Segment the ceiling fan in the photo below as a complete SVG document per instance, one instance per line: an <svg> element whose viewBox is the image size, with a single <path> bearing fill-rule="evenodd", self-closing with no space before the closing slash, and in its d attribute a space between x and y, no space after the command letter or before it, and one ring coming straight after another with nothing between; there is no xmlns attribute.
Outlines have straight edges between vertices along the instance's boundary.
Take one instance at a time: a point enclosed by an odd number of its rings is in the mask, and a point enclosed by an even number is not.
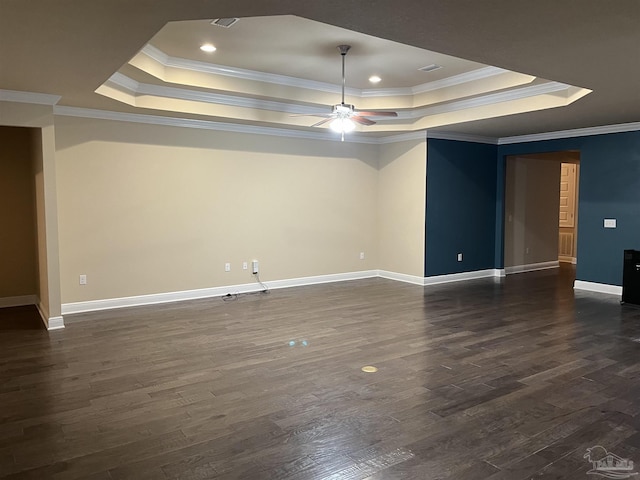
<svg viewBox="0 0 640 480"><path fill-rule="evenodd" d="M397 113L392 111L365 111L357 110L354 105L345 103L345 58L347 53L351 47L350 45L340 45L337 47L340 52L342 59L342 92L341 103L333 105L331 113L321 114L310 114L302 116L309 116L322 117L324 119L310 126L317 127L329 123L329 127L338 133L342 133L342 139L344 142L344 134L353 130L357 124L368 126L375 124L376 122L366 117L397 117Z"/></svg>

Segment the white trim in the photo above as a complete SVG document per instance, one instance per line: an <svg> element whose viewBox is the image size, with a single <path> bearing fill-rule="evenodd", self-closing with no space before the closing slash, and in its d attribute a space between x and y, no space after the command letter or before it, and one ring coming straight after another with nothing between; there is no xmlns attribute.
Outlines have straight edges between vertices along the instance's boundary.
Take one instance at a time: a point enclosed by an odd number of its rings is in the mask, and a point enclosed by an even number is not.
<svg viewBox="0 0 640 480"><path fill-rule="evenodd" d="M632 123L617 124L583 128L550 132L499 138L497 143L501 145L548 140L570 138L586 136L636 131L640 130L640 122L630 122Z"/></svg>
<svg viewBox="0 0 640 480"><path fill-rule="evenodd" d="M260 284L256 283L245 284L145 295L62 304L62 314L65 315L112 309L159 304L223 296L229 294L238 294L262 291ZM352 272L270 281L265 282L270 290L278 289L379 277L421 286L492 277L504 277L504 269L490 269L485 270L430 277L422 277L406 274L382 270L372 270ZM64 328L63 323L62 326L54 328Z"/></svg>
<svg viewBox="0 0 640 480"><path fill-rule="evenodd" d="M574 280L574 290L588 291L593 292L622 296L622 286L612 285L578 280Z"/></svg>
<svg viewBox="0 0 640 480"><path fill-rule="evenodd" d="M331 112L330 107L316 107L299 105L283 102L223 94L219 94L183 88L140 83L116 71L103 85L120 90L124 89L133 95L147 95L159 97L237 107L280 112L292 114L326 114Z"/></svg>
<svg viewBox="0 0 640 480"><path fill-rule="evenodd" d="M507 102L564 91L574 88L569 85L553 81L546 83L511 89L506 91L501 91L497 93L491 93L468 99L456 100L448 103L401 111L398 112L397 120L418 118L465 110L470 109Z"/></svg>
<svg viewBox="0 0 640 480"><path fill-rule="evenodd" d="M424 278L424 286L446 283L470 280L493 277L503 277L503 270L499 269L487 269L485 270L481 270L434 276Z"/></svg>
<svg viewBox="0 0 640 480"><path fill-rule="evenodd" d="M9 90L4 90L0 89L0 101L34 104L55 106L61 98L62 96L39 93L19 91Z"/></svg>
<svg viewBox="0 0 640 480"><path fill-rule="evenodd" d="M504 268L506 275L535 271L555 268L559 268L559 260L554 261L540 262L539 263L519 265L506 267Z"/></svg>
<svg viewBox="0 0 640 480"><path fill-rule="evenodd" d="M38 301L36 304L36 307L44 324L48 331L56 330L65 328L64 321L62 316L50 317L46 309L42 303Z"/></svg>
<svg viewBox="0 0 640 480"><path fill-rule="evenodd" d="M137 93L140 88L141 84L137 81L125 75L118 72L115 72L103 85L121 87L133 93Z"/></svg>
<svg viewBox="0 0 640 480"><path fill-rule="evenodd" d="M427 136L426 131L422 130L417 131L386 136L382 137L378 137L378 144L387 144L400 142L404 141L419 140L426 140Z"/></svg>
<svg viewBox="0 0 640 480"><path fill-rule="evenodd" d="M370 98L392 96L403 96L414 95L447 88L465 83L476 81L506 73L517 73L491 66L481 68L438 80L409 87L378 89L364 89L360 91L360 97L366 98ZM536 77L530 77L531 81Z"/></svg>
<svg viewBox="0 0 640 480"><path fill-rule="evenodd" d="M235 124L182 118L118 112L77 107L54 106L54 115L121 121L138 123L226 131L241 133L258 134L320 140L340 141L340 134L332 135L325 132L315 132L303 130ZM511 137L496 138L451 132L427 130L426 138L442 139L501 145L524 142L566 138L613 133L622 133L640 130L640 122L630 123L544 133ZM346 142L370 144L384 144L424 138L424 130L379 137L352 133L344 137Z"/></svg>
<svg viewBox="0 0 640 480"><path fill-rule="evenodd" d="M140 83L116 71L103 85L120 90L125 90L133 96L146 95L167 98L270 111L292 114L322 114L329 113L327 107L307 107L290 103L217 93L213 93L197 90ZM393 120L404 120L422 118L427 116L436 115L475 108L563 91L574 87L558 82L547 82L541 84L519 87L495 93L491 93L471 98L452 101L448 103L408 109L397 111L398 115ZM378 123L384 122L384 119L377 119Z"/></svg>
<svg viewBox="0 0 640 480"><path fill-rule="evenodd" d="M559 255L558 260L563 263L570 263L574 265L578 264L577 263L577 258L572 256Z"/></svg>
<svg viewBox="0 0 640 480"><path fill-rule="evenodd" d="M376 270L369 270L367 271L361 271L336 274L330 274L317 276L303 277L265 282L270 289L276 289L327 283L346 281L377 277L379 272Z"/></svg>
<svg viewBox="0 0 640 480"><path fill-rule="evenodd" d="M423 84L415 86L411 88L413 94L419 94L427 92L446 88L470 82L476 81L506 73L516 73L498 67L488 66L475 70ZM536 77L530 77L531 81Z"/></svg>
<svg viewBox="0 0 640 480"><path fill-rule="evenodd" d="M340 135L327 129L312 131L229 123L173 117L141 114L136 114L76 107L56 106L54 110L54 115L128 122L146 124L181 127L251 134L269 135L278 137L297 138L326 141L341 141ZM378 138L361 134L351 133L345 136L345 142L369 144L379 144Z"/></svg>
<svg viewBox="0 0 640 480"><path fill-rule="evenodd" d="M220 65L177 57L172 57L150 44L146 44L140 52L164 66L229 77L238 79L283 85L330 93L341 93L341 85L258 71ZM391 96L409 96L442 89L507 73L517 73L494 66L488 66L439 80L408 87L377 89L346 88L345 93L350 96L365 98L371 98Z"/></svg>
<svg viewBox="0 0 640 480"><path fill-rule="evenodd" d="M48 331L64 329L65 328L64 321L62 316L57 316L59 317L50 317L49 316L47 329Z"/></svg>
<svg viewBox="0 0 640 480"><path fill-rule="evenodd" d="M424 277L417 276L388 271L382 270L378 270L377 276L388 279L417 285L424 286Z"/></svg>
<svg viewBox="0 0 640 480"><path fill-rule="evenodd" d="M176 68L229 77L238 79L283 85L331 93L341 93L341 85L310 80L276 74L220 65L176 57L171 57L155 47L148 44L139 52L156 61L165 67ZM345 94L353 96L361 96L361 89L345 88Z"/></svg>
<svg viewBox="0 0 640 480"><path fill-rule="evenodd" d="M22 296L0 297L0 308L15 307L31 305L37 305L38 299L36 295L24 295Z"/></svg>
<svg viewBox="0 0 640 480"><path fill-rule="evenodd" d="M468 142L488 144L497 145L498 141L496 138L483 136L459 133L427 130L427 139L436 139L451 140Z"/></svg>
<svg viewBox="0 0 640 480"><path fill-rule="evenodd" d="M261 291L262 287L257 283L245 284L172 292L136 296L79 302L62 304L62 315L129 307L158 304L223 296L229 294L247 293ZM265 282L269 289L276 289L333 282L353 280L374 277L378 276L376 270L352 272L335 274L270 281Z"/></svg>

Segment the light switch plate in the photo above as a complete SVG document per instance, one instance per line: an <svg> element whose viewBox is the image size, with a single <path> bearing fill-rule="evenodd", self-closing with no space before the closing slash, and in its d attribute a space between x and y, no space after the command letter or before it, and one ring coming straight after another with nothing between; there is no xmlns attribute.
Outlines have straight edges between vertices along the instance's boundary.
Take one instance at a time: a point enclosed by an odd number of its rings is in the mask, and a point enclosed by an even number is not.
<svg viewBox="0 0 640 480"><path fill-rule="evenodd" d="M616 219L604 219L604 228L615 228L617 227L617 223Z"/></svg>

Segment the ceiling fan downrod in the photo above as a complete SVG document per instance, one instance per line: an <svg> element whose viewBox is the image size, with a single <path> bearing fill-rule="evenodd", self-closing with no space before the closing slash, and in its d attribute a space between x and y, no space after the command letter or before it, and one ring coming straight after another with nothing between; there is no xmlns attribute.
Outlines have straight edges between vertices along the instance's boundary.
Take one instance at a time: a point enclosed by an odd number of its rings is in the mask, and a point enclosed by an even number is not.
<svg viewBox="0 0 640 480"><path fill-rule="evenodd" d="M345 86L346 82L345 77L345 58L347 53L351 47L350 45L340 45L336 48L338 48L342 57L342 97L341 104L345 106Z"/></svg>

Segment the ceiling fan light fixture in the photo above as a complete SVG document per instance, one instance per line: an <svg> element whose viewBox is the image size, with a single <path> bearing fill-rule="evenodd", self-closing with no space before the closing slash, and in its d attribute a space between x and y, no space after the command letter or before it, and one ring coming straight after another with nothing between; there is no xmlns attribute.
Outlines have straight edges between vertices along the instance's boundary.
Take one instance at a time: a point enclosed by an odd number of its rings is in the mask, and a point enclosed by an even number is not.
<svg viewBox="0 0 640 480"><path fill-rule="evenodd" d="M337 133L347 133L352 132L355 128L355 123L349 118L337 118L332 120L329 125L330 129Z"/></svg>

